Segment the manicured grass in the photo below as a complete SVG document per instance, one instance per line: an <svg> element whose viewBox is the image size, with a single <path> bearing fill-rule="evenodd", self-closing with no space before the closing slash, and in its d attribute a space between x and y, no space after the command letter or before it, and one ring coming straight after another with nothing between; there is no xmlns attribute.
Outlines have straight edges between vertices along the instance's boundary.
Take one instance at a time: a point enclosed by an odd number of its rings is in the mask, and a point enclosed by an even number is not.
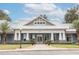
<svg viewBox="0 0 79 59"><path fill-rule="evenodd" d="M73 44L50 44L49 48L50 47L53 48L51 47L62 48L79 48L79 45Z"/></svg>
<svg viewBox="0 0 79 59"><path fill-rule="evenodd" d="M6 45L0 44L0 50L8 50L13 49L17 49L21 46L18 44L4 44ZM22 44L22 48L31 48L32 45L30 44Z"/></svg>

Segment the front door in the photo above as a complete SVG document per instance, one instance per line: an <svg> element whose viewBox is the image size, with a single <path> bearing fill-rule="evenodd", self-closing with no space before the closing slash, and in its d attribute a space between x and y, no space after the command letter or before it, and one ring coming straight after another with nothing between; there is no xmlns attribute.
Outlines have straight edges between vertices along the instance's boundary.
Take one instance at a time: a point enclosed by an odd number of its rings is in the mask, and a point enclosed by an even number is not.
<svg viewBox="0 0 79 59"><path fill-rule="evenodd" d="M37 42L38 44L42 44L43 43L43 39L42 35L37 35Z"/></svg>

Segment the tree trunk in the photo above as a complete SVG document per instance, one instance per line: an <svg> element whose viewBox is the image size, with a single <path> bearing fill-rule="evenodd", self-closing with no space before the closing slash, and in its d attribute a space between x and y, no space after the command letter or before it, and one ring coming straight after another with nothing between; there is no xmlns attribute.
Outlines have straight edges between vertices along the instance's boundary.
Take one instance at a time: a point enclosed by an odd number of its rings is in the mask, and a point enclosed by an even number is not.
<svg viewBox="0 0 79 59"><path fill-rule="evenodd" d="M3 43L5 46L6 42L6 33L3 33Z"/></svg>
<svg viewBox="0 0 79 59"><path fill-rule="evenodd" d="M75 31L77 32L77 42L79 45L79 30Z"/></svg>

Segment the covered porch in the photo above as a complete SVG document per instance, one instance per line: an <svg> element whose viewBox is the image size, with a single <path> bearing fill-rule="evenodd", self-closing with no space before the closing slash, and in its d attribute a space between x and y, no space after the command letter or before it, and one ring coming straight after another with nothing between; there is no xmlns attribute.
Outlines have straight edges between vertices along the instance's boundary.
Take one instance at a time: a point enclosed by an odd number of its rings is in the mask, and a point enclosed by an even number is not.
<svg viewBox="0 0 79 59"><path fill-rule="evenodd" d="M52 43L62 43L67 42L66 35L65 31L63 30L20 30L22 31L18 30L16 32L15 30L14 40L17 40L28 41L32 39L36 40L35 41L35 43L42 44L46 42L44 41L51 40Z"/></svg>

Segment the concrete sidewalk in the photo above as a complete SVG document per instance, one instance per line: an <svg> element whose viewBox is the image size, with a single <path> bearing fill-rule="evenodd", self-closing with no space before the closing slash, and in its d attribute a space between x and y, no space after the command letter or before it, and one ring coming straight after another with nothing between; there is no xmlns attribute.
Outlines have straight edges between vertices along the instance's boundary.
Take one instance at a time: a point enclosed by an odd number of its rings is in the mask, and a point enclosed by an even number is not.
<svg viewBox="0 0 79 59"><path fill-rule="evenodd" d="M35 46L34 44L32 48L24 48L12 50L0 50L1 51L40 51L38 50L43 51L47 51L45 50L50 51L52 51L50 50L55 51L79 51L79 48L57 48L53 47L51 48L47 46L49 45L41 44L36 44Z"/></svg>

